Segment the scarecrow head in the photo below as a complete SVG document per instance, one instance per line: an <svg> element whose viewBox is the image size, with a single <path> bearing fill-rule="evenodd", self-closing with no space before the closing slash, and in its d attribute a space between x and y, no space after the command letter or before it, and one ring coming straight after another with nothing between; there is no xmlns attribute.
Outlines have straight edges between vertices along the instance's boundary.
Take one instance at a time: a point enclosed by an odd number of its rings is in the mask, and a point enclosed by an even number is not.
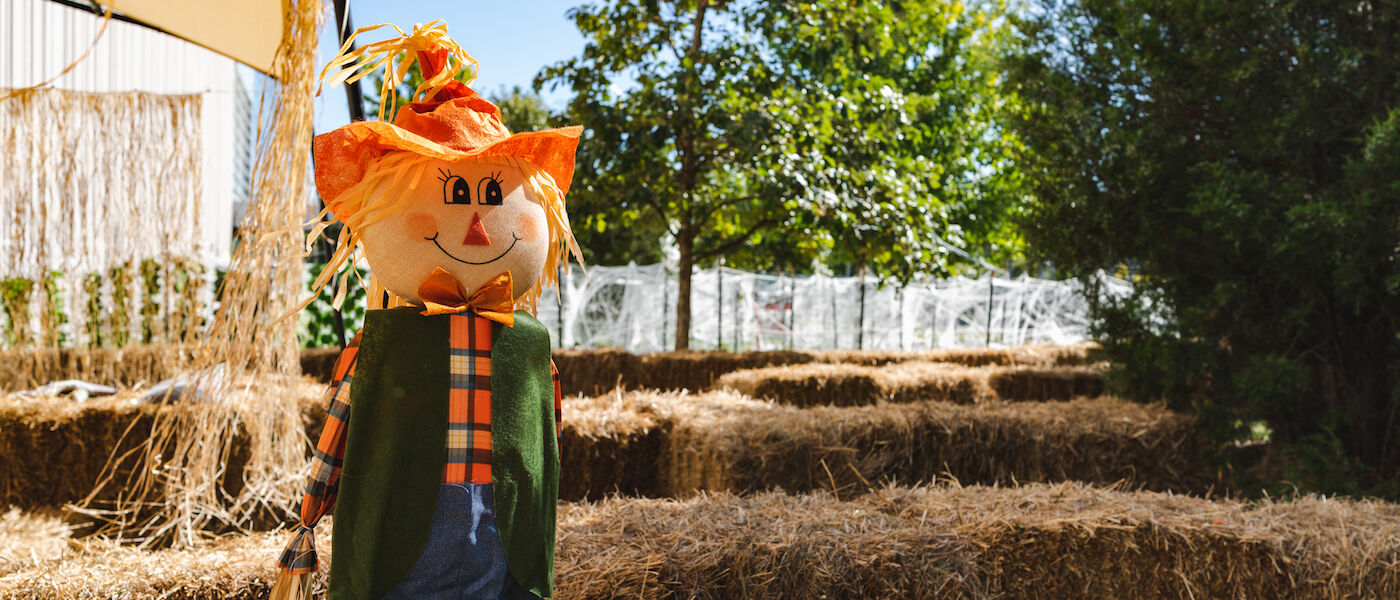
<svg viewBox="0 0 1400 600"><path fill-rule="evenodd" d="M579 126L513 134L503 125L499 109L455 77L466 68L474 75L476 63L449 38L442 22L436 22L347 54L350 42L322 73L323 82L353 81L382 67L385 71L379 121L355 122L315 138L315 183L330 216L345 224L331 262L314 288L320 290L334 271L346 264L356 248L362 248L371 272L370 303L389 292L389 305L412 304L434 308L447 303L443 298L471 298L486 293L532 313L543 285L553 284L570 251L578 255L563 203L572 177ZM425 78L409 104L392 115L394 90L415 61Z"/></svg>

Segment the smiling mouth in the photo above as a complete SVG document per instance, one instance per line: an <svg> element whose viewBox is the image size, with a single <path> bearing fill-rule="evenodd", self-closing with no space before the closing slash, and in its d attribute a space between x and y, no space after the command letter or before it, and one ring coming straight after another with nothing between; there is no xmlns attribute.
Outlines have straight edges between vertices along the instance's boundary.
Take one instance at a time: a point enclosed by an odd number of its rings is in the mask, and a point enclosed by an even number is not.
<svg viewBox="0 0 1400 600"><path fill-rule="evenodd" d="M432 241L443 254L458 262L471 265L480 265L492 263L500 259L510 252L513 248L522 238L512 232L513 241L507 249L497 256L489 260L478 262L470 261L461 259L451 254L439 244L437 240L441 232L437 232L431 237L424 238L425 240Z"/></svg>

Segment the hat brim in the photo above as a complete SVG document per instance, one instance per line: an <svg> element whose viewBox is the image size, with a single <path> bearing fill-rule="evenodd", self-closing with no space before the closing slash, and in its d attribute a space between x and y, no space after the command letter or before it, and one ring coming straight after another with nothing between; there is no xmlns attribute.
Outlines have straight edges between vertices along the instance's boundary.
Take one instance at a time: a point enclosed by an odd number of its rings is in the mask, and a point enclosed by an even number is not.
<svg viewBox="0 0 1400 600"><path fill-rule="evenodd" d="M583 127L573 126L519 133L467 150L461 150L443 145L390 123L379 121L360 121L315 137L313 152L316 163L316 187L327 205L333 205L340 194L361 180L372 162L390 151L405 151L440 160L483 159L493 157L513 157L525 159L549 174L563 194L567 194L573 175L576 149Z"/></svg>

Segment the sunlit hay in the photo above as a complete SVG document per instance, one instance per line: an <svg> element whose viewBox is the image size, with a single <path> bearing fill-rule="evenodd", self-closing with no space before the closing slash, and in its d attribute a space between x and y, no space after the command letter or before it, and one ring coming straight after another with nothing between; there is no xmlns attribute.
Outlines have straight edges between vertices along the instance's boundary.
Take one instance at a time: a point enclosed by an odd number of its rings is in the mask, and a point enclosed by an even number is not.
<svg viewBox="0 0 1400 600"><path fill-rule="evenodd" d="M880 366L911 362L949 363L973 367L988 366L1047 366L1091 364L1092 343L1065 346L1033 345L987 349L955 349L924 351L871 351L848 350L814 351L694 352L663 352L634 355L618 349L586 349L556 350L570 365L560 364L561 383L573 393L598 394L619 385L629 389L684 389L696 392L711 389L718 377L740 370L814 363Z"/></svg>
<svg viewBox="0 0 1400 600"><path fill-rule="evenodd" d="M0 352L0 392L32 389L56 381L68 379L79 379L93 383L127 388L147 386L174 376L189 366L199 347L192 345L168 344L151 344L108 349L39 348L17 349Z"/></svg>
<svg viewBox="0 0 1400 600"><path fill-rule="evenodd" d="M694 599L827 598L867 599L1120 598L1178 600L1185 598L1288 598L1300 600L1387 600L1400 596L1400 505L1309 496L1286 501L1213 501L1171 494L1100 488L1074 483L992 487L946 484L924 487L883 487L857 499L838 499L828 493L704 494L681 500L614 497L586 503L562 502L558 520L555 597L573 599ZM275 568L269 560L287 542L284 531L225 538L188 550L145 551L104 542L83 542L55 557L41 553L38 564L15 563L13 572L0 577L0 597L50 599L157 597L169 599L265 598ZM320 543L323 562L332 562L329 526ZM24 536L53 549L65 534L53 527L51 542ZM323 598L323 579L315 597Z"/></svg>
<svg viewBox="0 0 1400 600"><path fill-rule="evenodd" d="M671 422L659 415L657 402L668 402L669 398L659 398L652 395L625 393L617 391L592 398L577 397L566 398L563 403L563 422L560 451L561 463L559 494L561 500L597 499L612 494L637 495L657 495L660 489L657 465Z"/></svg>
<svg viewBox="0 0 1400 600"><path fill-rule="evenodd" d="M64 522L53 510L28 512L12 507L0 513L0 577L25 568L39 567L61 559L68 555L71 526Z"/></svg>
<svg viewBox="0 0 1400 600"><path fill-rule="evenodd" d="M682 351L648 354L641 355L642 380L628 387L673 390L683 389L697 392L709 389L716 379L726 373L742 369L797 364L813 361L811 353L788 351L747 352L743 353Z"/></svg>
<svg viewBox="0 0 1400 600"><path fill-rule="evenodd" d="M617 387L636 388L643 381L641 357L623 350L607 348L581 350L557 349L552 352L552 359L559 370L561 387L564 395L584 395L591 396L603 394Z"/></svg>
<svg viewBox="0 0 1400 600"><path fill-rule="evenodd" d="M0 457L0 505L59 506L86 499L103 476L119 482L132 480L134 470L144 463L142 452L158 414L164 411L189 410L185 407L167 407L142 401L142 391L120 390L116 395L77 402L70 398L23 397L15 394L0 396ZM312 436L318 435L325 419L324 385L304 377L289 389L268 388L266 392L281 395L287 411L299 413L303 431ZM249 453L246 433L239 430L222 485L241 486L243 470ZM91 498L88 504L109 507L126 491L122 485L102 485L100 494Z"/></svg>
<svg viewBox="0 0 1400 600"><path fill-rule="evenodd" d="M144 340L148 325L152 341L178 341L200 324L183 316L182 298L172 292L170 283L190 277L189 268L203 253L200 225L202 101L200 95L168 95L136 92L90 93L53 89L22 91L0 103L0 180L0 252L6 257L0 278L10 284L29 283L0 328L21 334L13 345L0 336L0 347L89 347L124 339ZM149 298L143 275L152 275L160 292ZM71 372L68 377L86 377L86 372Z"/></svg>
<svg viewBox="0 0 1400 600"><path fill-rule="evenodd" d="M864 406L799 408L752 400L733 392L712 392L697 396L682 396L674 403L661 403L661 414L672 419L660 465L661 496L684 496L701 490L746 492L777 488L793 492L826 488L844 496L865 493L884 482L914 483L949 476L966 483L1001 483L1074 480L1103 483L1122 482L1151 489L1193 490L1201 488L1195 420L1157 406L1141 405L1108 397L1056 403L984 403L965 405L934 402Z"/></svg>
<svg viewBox="0 0 1400 600"><path fill-rule="evenodd" d="M866 350L830 350L814 352L816 360L820 362L877 366L910 361L943 362L975 367L1021 365L1034 366L1082 365L1094 362L1093 352L1098 347L1091 341L1068 345L1040 344L992 348L956 348L916 351Z"/></svg>
<svg viewBox="0 0 1400 600"><path fill-rule="evenodd" d="M945 363L904 362L878 367L844 364L812 364L744 370L726 374L715 382L714 387L731 389L755 397L796 406L849 406L874 404L882 401L900 403L934 401L966 404L993 397L986 370Z"/></svg>
<svg viewBox="0 0 1400 600"><path fill-rule="evenodd" d="M279 320L295 302L301 290L301 224L307 216L315 50L323 14L321 0L298 0L284 4L283 42L273 62L278 82L276 97L260 134L249 209L207 341L194 365L205 369L195 383L205 402L194 402L189 396L158 416L141 453L146 465L126 479L111 477L94 490L89 500L111 493L104 487L117 486L129 492L111 512L91 501L84 505L90 516L106 518L105 534L146 543L194 544L209 528L245 527L262 518L284 518L294 510L300 486L307 440L298 411L289 406L288 397L297 380L296 319ZM240 481L224 484L225 473L239 446L248 449ZM224 363L229 377L215 377L210 366Z"/></svg>

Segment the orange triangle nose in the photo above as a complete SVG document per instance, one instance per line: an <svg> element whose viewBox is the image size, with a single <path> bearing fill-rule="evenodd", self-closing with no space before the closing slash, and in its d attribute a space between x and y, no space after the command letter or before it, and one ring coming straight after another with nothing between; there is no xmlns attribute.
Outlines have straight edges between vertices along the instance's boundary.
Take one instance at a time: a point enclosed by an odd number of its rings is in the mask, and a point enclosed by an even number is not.
<svg viewBox="0 0 1400 600"><path fill-rule="evenodd" d="M464 245L475 246L489 246L491 243L490 239L478 214L474 213L472 222L463 243Z"/></svg>

